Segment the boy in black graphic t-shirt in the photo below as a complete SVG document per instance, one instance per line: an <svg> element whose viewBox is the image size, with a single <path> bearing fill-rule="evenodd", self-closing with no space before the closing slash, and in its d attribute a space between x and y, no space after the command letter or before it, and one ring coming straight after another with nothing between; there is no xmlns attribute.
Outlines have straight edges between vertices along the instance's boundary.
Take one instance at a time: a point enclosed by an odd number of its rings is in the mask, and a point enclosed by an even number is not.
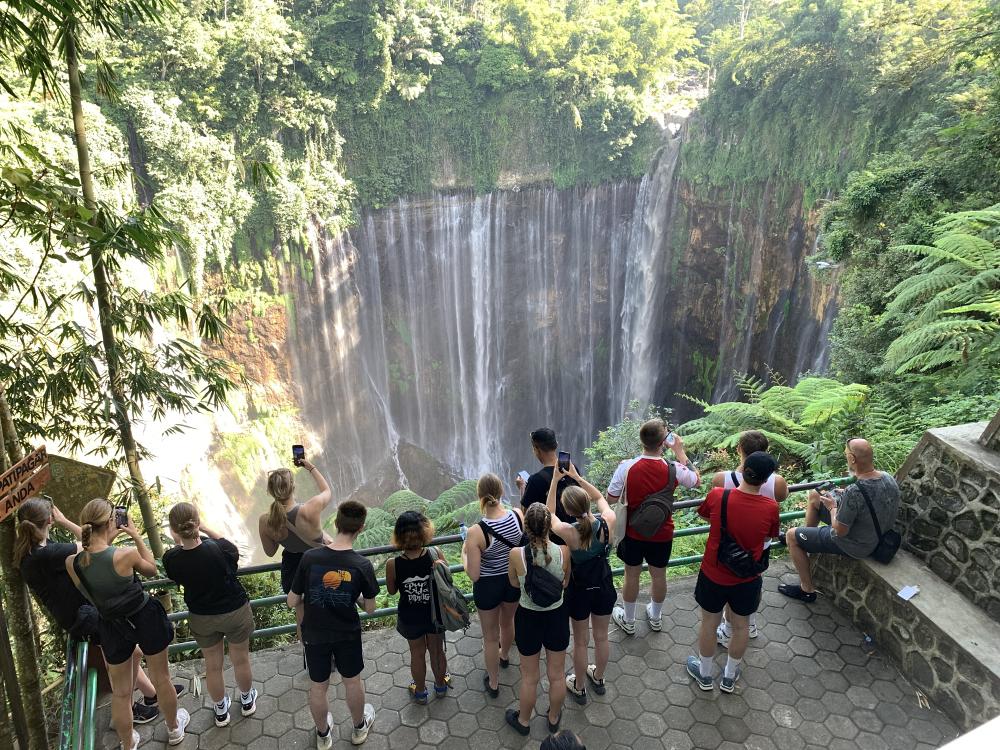
<svg viewBox="0 0 1000 750"><path fill-rule="evenodd" d="M288 605L293 608L304 603L302 637L311 683L309 706L318 731L317 747L322 750L332 747L333 739L327 692L331 672L334 667L340 672L346 690L348 707L353 721L352 744L359 745L366 740L374 719L374 706L365 702L365 690L360 675L364 667L361 636L361 625L357 607L361 605L369 615L375 610L375 598L379 589L372 563L352 549L354 542L364 526L367 512L364 505L348 500L339 506L335 523L337 534L330 545L307 551L301 560L288 597Z"/></svg>

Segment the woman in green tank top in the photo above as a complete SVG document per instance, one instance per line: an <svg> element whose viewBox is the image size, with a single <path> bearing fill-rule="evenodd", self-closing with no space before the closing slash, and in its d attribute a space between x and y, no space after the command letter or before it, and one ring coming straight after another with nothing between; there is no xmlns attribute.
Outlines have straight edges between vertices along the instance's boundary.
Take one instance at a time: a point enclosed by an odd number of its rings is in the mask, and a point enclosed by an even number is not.
<svg viewBox="0 0 1000 750"><path fill-rule="evenodd" d="M98 633L112 684L112 722L124 750L135 750L141 737L134 731L131 701L135 674L139 667L140 652L144 655L166 724L168 745L176 745L183 741L190 717L187 711L177 706L177 694L170 679L167 648L173 638L173 629L161 604L143 591L136 574L152 577L158 573L154 558L128 515L118 519L115 508L105 499L93 499L83 507L80 520L83 551L66 559L67 572L81 593L90 600L99 611ZM135 546L115 547L112 543L122 532L131 537Z"/></svg>
<svg viewBox="0 0 1000 750"><path fill-rule="evenodd" d="M515 618L515 641L521 656L521 680L518 709L508 708L504 717L510 726L526 737L530 732L529 722L537 700L537 689L540 676L540 651L545 648L549 690L548 727L550 732L558 731L566 690L564 672L566 651L569 640L569 624L567 611L561 594L555 602L540 604L534 601L524 586L528 564L553 576L561 583L564 590L569 578L570 555L567 548L549 541L552 515L545 505L534 503L525 512L525 529L529 543L524 547L515 547L510 552L508 572L511 585L522 590Z"/></svg>

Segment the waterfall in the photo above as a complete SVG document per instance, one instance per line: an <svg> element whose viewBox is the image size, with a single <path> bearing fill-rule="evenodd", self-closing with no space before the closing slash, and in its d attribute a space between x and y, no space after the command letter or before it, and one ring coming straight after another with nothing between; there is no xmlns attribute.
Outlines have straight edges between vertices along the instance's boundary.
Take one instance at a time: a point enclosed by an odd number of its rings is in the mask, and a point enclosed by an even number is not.
<svg viewBox="0 0 1000 750"><path fill-rule="evenodd" d="M468 477L492 469L509 484L515 471L536 468L527 433L538 426L553 426L563 447L578 457L601 429L620 420L630 401L666 405L695 378L694 353L718 363L715 393L725 392L733 367L755 367L754 353L812 367L819 357L815 338L822 321L811 320L809 289L794 290L802 264L795 241L777 262L794 273L782 281L764 333L754 329L755 296L746 294L747 279L760 278L768 244L762 229L753 240L749 258L731 237L714 239L710 251L692 249L692 237L711 234L680 200L677 173L681 138L666 138L645 177L563 190L542 186L477 194L465 191L401 198L382 210L362 210L356 226L333 237L313 229L310 245L311 273L293 273L288 281L296 303L292 350L305 421L321 439L336 489L342 494L373 480L392 487L408 486L396 453L401 440L414 445ZM735 225L730 202L729 236ZM786 346L786 331L797 334Z"/></svg>

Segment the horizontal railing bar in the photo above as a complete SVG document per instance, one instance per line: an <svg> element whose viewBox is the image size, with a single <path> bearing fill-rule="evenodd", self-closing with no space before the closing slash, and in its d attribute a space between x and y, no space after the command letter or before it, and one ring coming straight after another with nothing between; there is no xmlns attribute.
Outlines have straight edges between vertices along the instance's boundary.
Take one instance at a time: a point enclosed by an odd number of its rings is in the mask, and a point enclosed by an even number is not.
<svg viewBox="0 0 1000 750"><path fill-rule="evenodd" d="M810 482L791 485L788 487L789 493L811 490L816 488L825 483L837 485L845 485L852 484L856 479L852 476L821 480ZM704 498L697 498L695 499L676 502L673 506L675 510L691 508L699 506L704 500Z"/></svg>

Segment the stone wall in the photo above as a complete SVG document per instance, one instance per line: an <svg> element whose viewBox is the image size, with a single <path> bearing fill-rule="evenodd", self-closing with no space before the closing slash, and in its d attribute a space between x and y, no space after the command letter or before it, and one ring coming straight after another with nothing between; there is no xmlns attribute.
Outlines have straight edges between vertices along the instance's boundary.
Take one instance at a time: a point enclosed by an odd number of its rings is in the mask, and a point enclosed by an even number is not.
<svg viewBox="0 0 1000 750"><path fill-rule="evenodd" d="M811 567L816 587L847 614L859 628L874 639L874 647L889 657L924 695L966 731L1000 714L1000 626L935 576L920 560L905 552L900 552L889 566L872 561L819 555L811 556ZM906 602L896 594L904 585L920 585L920 594Z"/></svg>
<svg viewBox="0 0 1000 750"><path fill-rule="evenodd" d="M935 574L984 611L995 621L1000 622L1000 536L997 529L1000 518L1000 455L977 442L987 423L977 423L927 431L896 476L901 490L901 507L898 527L904 537L904 548L926 563Z"/></svg>

